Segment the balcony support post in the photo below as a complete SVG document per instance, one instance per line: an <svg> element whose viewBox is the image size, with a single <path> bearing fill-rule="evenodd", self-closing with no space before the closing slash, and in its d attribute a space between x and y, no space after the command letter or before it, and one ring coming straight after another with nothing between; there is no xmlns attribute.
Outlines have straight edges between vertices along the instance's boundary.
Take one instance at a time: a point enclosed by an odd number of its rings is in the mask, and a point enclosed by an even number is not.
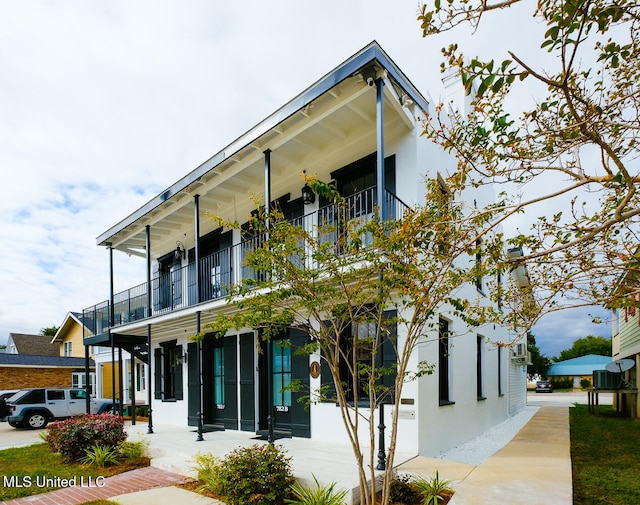
<svg viewBox="0 0 640 505"><path fill-rule="evenodd" d="M384 82L382 78L377 78L375 82L376 86L376 141L377 145L376 164L377 186L377 201L379 218L381 223L384 223L386 219L385 190L384 144ZM376 470L386 470L386 464L385 437L384 412L384 403L380 403L379 407L379 421L378 460ZM383 345L381 338L381 332L378 330L378 356L380 369L384 366ZM382 270L379 273L379 282L382 281ZM383 381L381 376L380 380L381 386Z"/></svg>
<svg viewBox="0 0 640 505"><path fill-rule="evenodd" d="M118 347L118 364L119 396L119 407L118 409L120 417L124 415L124 405L125 401L124 394L124 372L123 374L124 364L122 351L122 347Z"/></svg>
<svg viewBox="0 0 640 505"><path fill-rule="evenodd" d="M110 284L109 309L109 329L108 331L111 350L111 368L112 404L114 407L114 411L119 411L116 407L116 375L115 364L116 360L115 355L115 351L114 336L112 330L115 322L114 307L114 283L113 260L113 249L110 244L108 244L109 258L109 274Z"/></svg>
<svg viewBox="0 0 640 505"><path fill-rule="evenodd" d="M152 282L151 249L150 226L146 224L145 229L145 249L146 271L146 288L147 292L146 303L146 307L147 317L151 317L152 313ZM150 347L149 350L150 353Z"/></svg>
<svg viewBox="0 0 640 505"><path fill-rule="evenodd" d="M153 387L155 384L152 379L151 325L147 323L147 392L148 414L148 427L147 434L153 434L152 411ZM151 259L151 246L150 225L145 225L145 248L146 270L146 307L147 317L150 317L152 313L152 282L151 278L152 274Z"/></svg>
<svg viewBox="0 0 640 505"><path fill-rule="evenodd" d="M147 350L148 372L147 376L148 408L148 427L147 434L153 434L152 411L152 400L153 396L152 383L155 387L155 383L152 379L152 372L151 365L152 361L151 356L152 356L151 349L151 324L147 324Z"/></svg>
<svg viewBox="0 0 640 505"><path fill-rule="evenodd" d="M203 362L202 341L199 339L197 343L198 375L198 385L199 407L197 415L198 419L197 436L196 441L203 441L203 389ZM196 332L199 333L202 331L201 326L201 313L199 310L196 314Z"/></svg>
<svg viewBox="0 0 640 505"><path fill-rule="evenodd" d="M264 175L265 193L264 200L265 210L267 214L267 221L265 224L268 231L269 226L269 217L271 197L271 151L272 150L268 149L264 151L265 162L264 169ZM268 238L268 232L267 233L267 240Z"/></svg>
<svg viewBox="0 0 640 505"><path fill-rule="evenodd" d="M200 210L200 195L196 194L194 197L194 234L195 240L194 248L195 262L195 277L196 301L198 304L202 302L201 291L201 275L200 252L200 246L199 242L200 232L200 222L199 218ZM200 333L200 327L196 330Z"/></svg>
<svg viewBox="0 0 640 505"><path fill-rule="evenodd" d="M267 342L267 389L268 393L267 406L267 423L268 433L267 440L269 444L274 444L274 428L272 380L272 366L271 343ZM269 217L271 197L271 149L264 150L265 162L264 176L265 178L265 210L267 214L267 220L265 224L267 230L265 240L268 241L269 237Z"/></svg>

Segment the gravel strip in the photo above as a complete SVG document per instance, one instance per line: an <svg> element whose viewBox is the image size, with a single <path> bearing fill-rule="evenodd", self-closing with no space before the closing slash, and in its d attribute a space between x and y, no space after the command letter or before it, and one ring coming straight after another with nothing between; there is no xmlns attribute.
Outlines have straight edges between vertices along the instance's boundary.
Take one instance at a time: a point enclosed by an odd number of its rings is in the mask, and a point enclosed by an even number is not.
<svg viewBox="0 0 640 505"><path fill-rule="evenodd" d="M489 429L474 439L468 442L441 453L436 457L439 459L454 461L477 466L506 445L534 415L538 411L539 407L535 406L526 406L516 414L497 425Z"/></svg>

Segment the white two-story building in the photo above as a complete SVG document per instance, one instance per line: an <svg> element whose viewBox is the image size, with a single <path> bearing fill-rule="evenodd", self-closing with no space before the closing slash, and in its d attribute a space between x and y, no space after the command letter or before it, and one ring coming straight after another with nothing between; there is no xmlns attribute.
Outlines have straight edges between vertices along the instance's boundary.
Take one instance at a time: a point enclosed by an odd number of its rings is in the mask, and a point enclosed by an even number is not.
<svg viewBox="0 0 640 505"><path fill-rule="evenodd" d="M139 256L146 281L85 310L84 319L92 321L92 335L85 344L122 348L149 364L146 385L154 423L196 427L201 409L202 423L222 429L264 432L270 411L275 416L274 425L279 434L329 440L341 439L342 425L335 403L302 404L296 401L296 394L269 395L269 383L297 380L313 389L330 380L324 373L310 375L310 364L316 358L296 354L293 349L308 337L300 330L281 335L292 347L274 345L273 352L261 352L257 333L250 328L221 338L205 337L200 357L197 344L190 339L226 307L227 286L254 274L242 264L245 253L256 245L253 238L241 230L223 230L204 214L210 212L232 221L245 222L256 206L251 195L261 195L265 203L277 202L288 219L314 222L331 212L331 204L320 198L303 198L303 171L334 183L343 196L374 205L378 178L378 159L383 159L385 201L394 208L407 208L425 201L425 176L435 177L456 163L421 134L425 113L431 105L375 41L345 61L228 146L185 175L152 200L119 221L97 238L98 245L109 248L112 253ZM438 370L404 386L397 451L432 456L474 437L508 417L526 404L525 367L507 344L513 337L496 325L470 330L461 320L444 313L440 316L443 338L433 335L432 342L418 347L415 360L437 364ZM493 200L492 188L483 186L471 197L481 206ZM468 287L470 297L483 297L482 280ZM446 347L446 336L460 334ZM134 366L129 384L138 382Z"/></svg>

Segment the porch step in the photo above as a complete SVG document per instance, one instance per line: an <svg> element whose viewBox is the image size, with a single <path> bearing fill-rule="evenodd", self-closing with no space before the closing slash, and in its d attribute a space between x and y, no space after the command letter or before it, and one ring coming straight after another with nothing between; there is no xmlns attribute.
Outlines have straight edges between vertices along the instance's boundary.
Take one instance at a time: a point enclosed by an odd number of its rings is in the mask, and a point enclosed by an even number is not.
<svg viewBox="0 0 640 505"><path fill-rule="evenodd" d="M273 430L273 436L275 440L285 438L292 438L292 432L289 430ZM257 436L253 439L260 440L268 440L269 430L258 430L256 433Z"/></svg>
<svg viewBox="0 0 640 505"><path fill-rule="evenodd" d="M220 424L203 424L202 428L202 432L204 433L218 431L225 431L226 429L224 425ZM193 429L195 430L190 430L193 432L197 432L197 429Z"/></svg>
<svg viewBox="0 0 640 505"><path fill-rule="evenodd" d="M225 431L226 427L222 424L203 424L203 432L221 431Z"/></svg>

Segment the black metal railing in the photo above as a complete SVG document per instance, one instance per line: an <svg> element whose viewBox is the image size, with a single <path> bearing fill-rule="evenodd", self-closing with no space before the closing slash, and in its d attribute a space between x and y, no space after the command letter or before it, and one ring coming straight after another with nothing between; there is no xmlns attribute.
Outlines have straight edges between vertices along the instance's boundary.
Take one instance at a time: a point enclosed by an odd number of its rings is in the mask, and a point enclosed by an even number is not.
<svg viewBox="0 0 640 505"><path fill-rule="evenodd" d="M241 243L219 251L200 259L200 283L196 282L198 270L195 263L173 268L167 273L159 275L151 280L151 315L164 314L206 302L226 297L230 286L248 279L258 279L258 273L246 265L246 255L264 245L264 235L245 236ZM317 227L320 241L337 243L346 221L357 219L364 224L372 218L377 204L376 187L348 196L346 208L329 205L293 220L293 224L310 230ZM114 294L113 313L113 327L149 318L146 282ZM88 330L94 334L105 333L110 328L110 304L108 300L84 309L83 317ZM409 207L387 190L385 197L386 219L401 219ZM308 259L301 255L295 259L301 267ZM371 245L371 237L363 236L362 245Z"/></svg>

